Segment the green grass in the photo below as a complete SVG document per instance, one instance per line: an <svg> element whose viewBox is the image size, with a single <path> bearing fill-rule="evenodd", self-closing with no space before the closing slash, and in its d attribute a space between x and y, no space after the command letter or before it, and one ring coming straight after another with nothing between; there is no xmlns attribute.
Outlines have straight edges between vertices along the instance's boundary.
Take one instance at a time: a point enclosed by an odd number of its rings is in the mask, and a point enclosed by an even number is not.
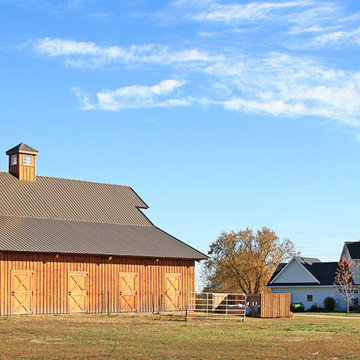
<svg viewBox="0 0 360 360"><path fill-rule="evenodd" d="M68 316L64 315L32 316L0 318L0 359L241 359L360 359L360 322L349 319L333 318L297 317L289 319L270 319L248 318L244 323L234 320L193 320L186 324L180 316L158 317L160 316L139 314L135 315L90 315Z"/></svg>
<svg viewBox="0 0 360 360"><path fill-rule="evenodd" d="M344 312L302 312L298 313L294 313L297 314L316 315L322 315L339 316L356 317L360 317L360 313L350 313L348 314Z"/></svg>

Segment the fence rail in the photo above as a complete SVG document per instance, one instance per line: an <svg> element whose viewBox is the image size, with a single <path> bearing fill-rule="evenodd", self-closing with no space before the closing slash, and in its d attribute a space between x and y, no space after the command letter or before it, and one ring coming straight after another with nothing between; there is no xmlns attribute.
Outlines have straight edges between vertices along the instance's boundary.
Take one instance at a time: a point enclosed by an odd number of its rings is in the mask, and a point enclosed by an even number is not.
<svg viewBox="0 0 360 360"><path fill-rule="evenodd" d="M205 318L209 319L224 318L236 317L243 321L245 320L246 312L246 294L240 294L204 293L197 293L189 293L187 298L186 317L186 321L197 318Z"/></svg>

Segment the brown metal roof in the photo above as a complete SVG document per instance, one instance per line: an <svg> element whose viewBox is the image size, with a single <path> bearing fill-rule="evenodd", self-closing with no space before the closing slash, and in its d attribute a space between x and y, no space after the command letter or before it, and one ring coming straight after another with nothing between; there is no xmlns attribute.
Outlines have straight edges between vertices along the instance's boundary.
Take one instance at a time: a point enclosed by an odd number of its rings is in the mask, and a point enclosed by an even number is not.
<svg viewBox="0 0 360 360"><path fill-rule="evenodd" d="M148 207L130 187L56 178L37 176L35 182L20 181L9 173L0 172L0 215L15 216L37 218L93 222L132 225L151 226L152 224L139 209Z"/></svg>
<svg viewBox="0 0 360 360"><path fill-rule="evenodd" d="M206 259L205 255L154 226L146 216L141 212L140 208L146 209L147 205L141 199L130 187L64 179L38 176L35 182L21 181L7 173L0 172L0 251L39 252L110 255L200 259Z"/></svg>
<svg viewBox="0 0 360 360"><path fill-rule="evenodd" d="M25 218L9 216L0 216L0 251L35 252L69 253L74 254L90 254L124 256L133 256L167 258L200 259L206 259L205 255L154 226L144 226L124 225L97 223L44 219Z"/></svg>
<svg viewBox="0 0 360 360"><path fill-rule="evenodd" d="M16 146L12 148L6 152L6 155L9 155L14 154L20 152L24 153L28 153L38 155L39 153L38 151L24 143L21 143Z"/></svg>

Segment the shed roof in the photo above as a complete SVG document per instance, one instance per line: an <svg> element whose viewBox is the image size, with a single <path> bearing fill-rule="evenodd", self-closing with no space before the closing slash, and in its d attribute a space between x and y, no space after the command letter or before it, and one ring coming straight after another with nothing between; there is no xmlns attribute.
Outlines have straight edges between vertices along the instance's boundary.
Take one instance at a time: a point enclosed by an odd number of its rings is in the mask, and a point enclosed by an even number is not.
<svg viewBox="0 0 360 360"><path fill-rule="evenodd" d="M0 251L35 252L67 253L74 254L88 254L145 257L195 259L204 259L206 256L172 236L154 226L143 226L110 224L46 219L41 219L0 216Z"/></svg>

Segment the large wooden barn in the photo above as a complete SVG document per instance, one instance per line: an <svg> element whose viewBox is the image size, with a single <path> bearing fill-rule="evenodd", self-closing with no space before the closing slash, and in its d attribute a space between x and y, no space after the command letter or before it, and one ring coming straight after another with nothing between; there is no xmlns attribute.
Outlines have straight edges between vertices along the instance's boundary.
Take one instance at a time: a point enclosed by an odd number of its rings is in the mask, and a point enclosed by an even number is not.
<svg viewBox="0 0 360 360"><path fill-rule="evenodd" d="M36 159L38 151L22 143L6 152L9 157L9 173L0 172L0 315L21 314L99 313L107 312L152 311L185 309L187 293L195 291L195 261L206 258L204 254L189 246L153 225L141 210L148 207L131 187L40 176L36 176Z"/></svg>

